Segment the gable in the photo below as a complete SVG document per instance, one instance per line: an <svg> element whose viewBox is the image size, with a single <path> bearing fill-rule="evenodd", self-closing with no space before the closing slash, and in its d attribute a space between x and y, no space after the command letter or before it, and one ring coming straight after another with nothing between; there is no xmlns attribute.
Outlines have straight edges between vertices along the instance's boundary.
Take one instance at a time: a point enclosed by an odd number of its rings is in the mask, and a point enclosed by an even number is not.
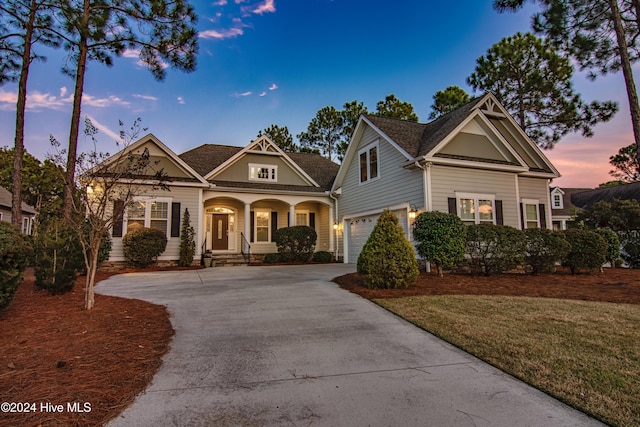
<svg viewBox="0 0 640 427"><path fill-rule="evenodd" d="M149 154L150 163L152 166L153 170L159 170L161 169L167 174L168 178L181 179L188 179L194 177L167 156L167 154L151 141L149 141L137 147L139 148L133 152L137 154L142 154L146 149Z"/></svg>
<svg viewBox="0 0 640 427"><path fill-rule="evenodd" d="M281 157L277 155L272 155L253 153L245 153L238 158L230 165L222 171L211 176L211 179L218 181L249 182L254 182L250 176L250 166L264 166L270 168L276 168L277 172L277 178L273 183L289 185L313 185L307 180L306 180L296 171Z"/></svg>

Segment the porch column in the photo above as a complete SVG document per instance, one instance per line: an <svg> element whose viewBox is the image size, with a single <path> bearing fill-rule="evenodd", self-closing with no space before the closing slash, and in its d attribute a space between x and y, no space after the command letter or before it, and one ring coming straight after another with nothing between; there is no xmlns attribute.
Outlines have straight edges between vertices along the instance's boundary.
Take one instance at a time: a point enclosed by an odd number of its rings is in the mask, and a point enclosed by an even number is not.
<svg viewBox="0 0 640 427"><path fill-rule="evenodd" d="M251 232L250 227L251 229L250 220L250 203L245 203L244 208L244 233L245 239L249 242L251 238Z"/></svg>
<svg viewBox="0 0 640 427"><path fill-rule="evenodd" d="M334 251L334 256L337 256L337 252L335 247L334 246L334 236L337 232L338 231L334 229L335 220L333 211L333 207L334 206L330 205L328 206L329 212L329 222L328 220L329 226L329 251Z"/></svg>
<svg viewBox="0 0 640 427"><path fill-rule="evenodd" d="M289 223L290 226L295 226L295 204L290 204Z"/></svg>

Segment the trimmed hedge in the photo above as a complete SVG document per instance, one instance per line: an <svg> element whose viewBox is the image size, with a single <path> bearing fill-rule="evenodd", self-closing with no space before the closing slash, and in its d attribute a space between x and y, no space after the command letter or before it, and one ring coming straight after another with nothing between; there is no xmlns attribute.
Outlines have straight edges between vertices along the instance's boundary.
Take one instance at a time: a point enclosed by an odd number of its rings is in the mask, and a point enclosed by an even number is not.
<svg viewBox="0 0 640 427"><path fill-rule="evenodd" d="M453 267L463 260L466 248L466 227L460 218L456 215L439 212L423 212L416 219L413 225L413 235L414 239L417 243L416 248L417 253L424 258L433 263L439 276L443 276L443 269Z"/></svg>
<svg viewBox="0 0 640 427"><path fill-rule="evenodd" d="M142 228L126 233L122 240L125 259L127 263L133 266L143 268L149 266L158 259L156 258L166 250L167 240L165 233L159 230L151 228Z"/></svg>
<svg viewBox="0 0 640 427"><path fill-rule="evenodd" d="M269 253L264 256L263 262L267 264L271 264L276 263L280 261L280 254L276 253Z"/></svg>
<svg viewBox="0 0 640 427"><path fill-rule="evenodd" d="M568 242L571 246L571 249L565 258L564 265L570 268L572 274L577 274L583 269L590 270L601 267L606 260L608 245L606 240L601 236L593 231L581 229L569 229L564 232Z"/></svg>
<svg viewBox="0 0 640 427"><path fill-rule="evenodd" d="M324 263L328 263L332 261L333 260L333 256L330 252L324 251L319 251L313 254L313 261Z"/></svg>
<svg viewBox="0 0 640 427"><path fill-rule="evenodd" d="M0 222L0 310L5 309L11 302L22 279L22 274L26 265L28 257L31 251L26 241L23 237L19 229L8 223L4 222Z"/></svg>
<svg viewBox="0 0 640 427"><path fill-rule="evenodd" d="M285 262L296 261L308 261L312 259L317 238L317 233L312 227L304 226L293 226L277 229L274 234L274 240L277 246L281 261Z"/></svg>
<svg viewBox="0 0 640 427"><path fill-rule="evenodd" d="M562 233L547 229L527 229L524 231L526 242L526 252L525 261L531 271L531 273L535 275L541 272L551 272L555 271L556 263L560 263L565 257L570 250L570 246Z"/></svg>
<svg viewBox="0 0 640 427"><path fill-rule="evenodd" d="M357 272L365 276L365 284L370 288L393 288L406 287L417 279L419 275L418 266L414 250L410 242L406 239L404 230L395 215L386 209L379 217L376 225L372 231L358 258L357 265Z"/></svg>
<svg viewBox="0 0 640 427"><path fill-rule="evenodd" d="M481 273L487 276L494 273L503 273L513 269L520 265L524 260L526 245L525 237L523 232L510 226L487 224L475 224L467 227L467 253L470 259L469 263L472 274L477 274Z"/></svg>

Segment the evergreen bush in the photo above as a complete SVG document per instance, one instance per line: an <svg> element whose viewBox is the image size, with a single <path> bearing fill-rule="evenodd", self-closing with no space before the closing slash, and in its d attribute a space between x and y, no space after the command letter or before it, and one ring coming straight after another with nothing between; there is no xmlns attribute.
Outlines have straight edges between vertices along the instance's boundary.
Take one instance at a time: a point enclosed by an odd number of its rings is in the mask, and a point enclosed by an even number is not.
<svg viewBox="0 0 640 427"><path fill-rule="evenodd" d="M74 286L78 273L85 270L83 250L75 230L62 219L57 219L41 225L38 235L35 240L36 263L35 270L35 283L38 288L45 290L52 295L61 294L71 291Z"/></svg>
<svg viewBox="0 0 640 427"><path fill-rule="evenodd" d="M604 238L593 231L582 229L569 229L564 232L567 240L571 248L565 259L563 264L571 269L572 274L577 274L583 269L588 269L590 270L601 267L606 260L608 246L607 242Z"/></svg>
<svg viewBox="0 0 640 427"><path fill-rule="evenodd" d="M466 227L462 221L458 216L446 213L438 212L423 212L416 219L413 225L413 235L414 239L417 243L416 248L418 254L434 265L439 276L443 276L443 269L453 267L464 259L466 247Z"/></svg>
<svg viewBox="0 0 640 427"><path fill-rule="evenodd" d="M364 276L366 285L370 288L393 288L406 287L415 281L419 276L418 265L415 252L410 242L406 239L404 230L395 215L390 210L385 210L380 216L358 258L357 265L357 271Z"/></svg>
<svg viewBox="0 0 640 427"><path fill-rule="evenodd" d="M0 222L0 310L5 309L11 302L22 279L22 274L27 264L27 260L31 251L27 242L17 228L6 222Z"/></svg>
<svg viewBox="0 0 640 427"><path fill-rule="evenodd" d="M133 266L142 268L147 267L157 260L157 257L165 251L167 243L167 239L165 233L159 230L151 228L140 228L126 233L122 240L125 259L127 263Z"/></svg>
<svg viewBox="0 0 640 427"><path fill-rule="evenodd" d="M467 227L467 253L469 257L472 275L481 273L488 276L494 273L503 273L513 269L520 265L524 260L526 245L525 237L523 232L510 226L482 223L484 224L471 225Z"/></svg>
<svg viewBox="0 0 640 427"><path fill-rule="evenodd" d="M322 263L328 263L332 261L333 260L333 256L330 252L326 251L319 251L314 253L313 257L313 261L319 262Z"/></svg>
<svg viewBox="0 0 640 427"><path fill-rule="evenodd" d="M609 229L603 228L599 228L594 230L597 234L604 238L607 243L606 262L609 262L612 268L616 268L615 267L616 262L620 259L621 253L621 243L617 233Z"/></svg>
<svg viewBox="0 0 640 427"><path fill-rule="evenodd" d="M195 231L190 222L190 215L188 209L185 208L181 226L180 238L179 257L178 266L190 266L193 262L195 254Z"/></svg>
<svg viewBox="0 0 640 427"><path fill-rule="evenodd" d="M271 264L276 263L280 261L280 254L278 253L269 253L264 256L263 262L267 264Z"/></svg>
<svg viewBox="0 0 640 427"><path fill-rule="evenodd" d="M640 268L640 232L636 231L628 233L624 242L623 245L622 257L624 260L630 267L635 269Z"/></svg>
<svg viewBox="0 0 640 427"><path fill-rule="evenodd" d="M293 226L291 227L281 228L275 231L274 236L274 240L277 246L281 261L287 262L294 261L301 261L305 262L311 260L314 252L315 244L317 237L317 233L312 227L304 226Z"/></svg>
<svg viewBox="0 0 640 427"><path fill-rule="evenodd" d="M571 249L563 234L549 229L543 229L533 228L524 230L526 241L526 252L525 261L531 271L531 273L535 275L541 272L550 272L555 271L556 263L560 263Z"/></svg>

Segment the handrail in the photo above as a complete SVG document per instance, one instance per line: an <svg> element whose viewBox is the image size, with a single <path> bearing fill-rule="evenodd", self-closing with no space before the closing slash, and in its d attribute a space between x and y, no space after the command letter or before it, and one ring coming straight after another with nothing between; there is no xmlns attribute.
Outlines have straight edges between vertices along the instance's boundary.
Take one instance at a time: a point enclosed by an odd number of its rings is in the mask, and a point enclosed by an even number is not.
<svg viewBox="0 0 640 427"><path fill-rule="evenodd" d="M241 232L241 253L246 256L247 264L251 265L250 264L251 262L251 258L250 251L251 247L243 232Z"/></svg>
<svg viewBox="0 0 640 427"><path fill-rule="evenodd" d="M204 262L205 256L206 249L205 251L206 245L206 236L201 247L201 258L200 265L203 266L206 264Z"/></svg>

